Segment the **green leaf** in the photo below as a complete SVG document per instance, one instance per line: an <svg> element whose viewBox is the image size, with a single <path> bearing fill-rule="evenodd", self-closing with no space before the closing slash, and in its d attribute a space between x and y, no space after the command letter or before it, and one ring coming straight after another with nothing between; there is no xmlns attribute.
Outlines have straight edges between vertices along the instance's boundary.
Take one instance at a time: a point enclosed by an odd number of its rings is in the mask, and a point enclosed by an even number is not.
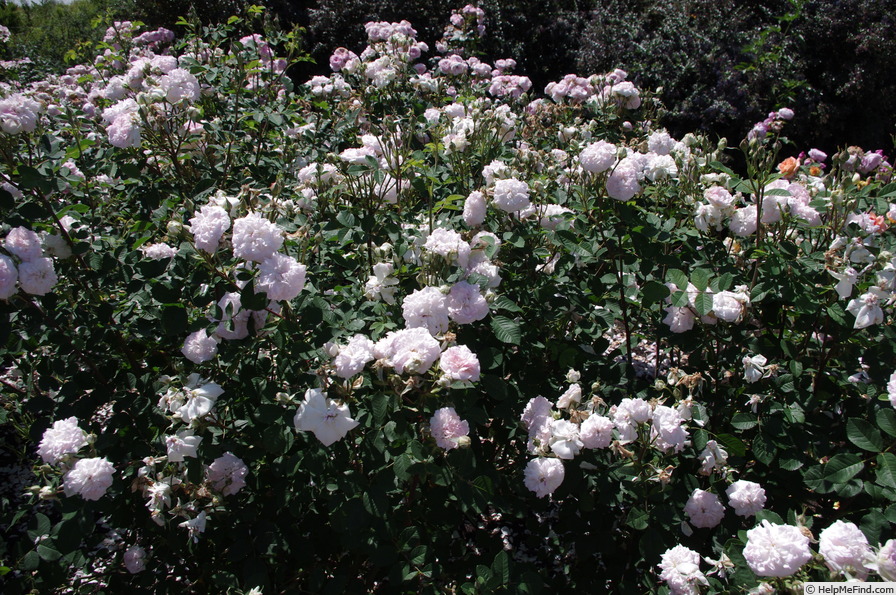
<svg viewBox="0 0 896 595"><path fill-rule="evenodd" d="M512 312L521 312L522 310L518 305L506 296L500 296L494 300L493 304L496 309L509 311Z"/></svg>
<svg viewBox="0 0 896 595"><path fill-rule="evenodd" d="M697 294L694 300L694 305L699 315L703 316L708 314L713 309L713 297L708 293L702 292Z"/></svg>
<svg viewBox="0 0 896 595"><path fill-rule="evenodd" d="M830 318L842 326L852 328L853 322L847 319L845 311L839 303L835 303L827 308L827 312Z"/></svg>
<svg viewBox="0 0 896 595"><path fill-rule="evenodd" d="M644 307L648 307L653 304L661 302L670 295L670 291L667 286L656 281L649 281L642 286L642 304Z"/></svg>
<svg viewBox="0 0 896 595"><path fill-rule="evenodd" d="M680 307L686 307L689 302L689 298L687 292L683 291L673 292L671 299L673 306Z"/></svg>
<svg viewBox="0 0 896 595"><path fill-rule="evenodd" d="M888 452L878 454L876 461L877 462L876 477L876 483L889 487L896 488L896 455Z"/></svg>
<svg viewBox="0 0 896 595"><path fill-rule="evenodd" d="M879 428L892 437L896 437L896 412L895 410L888 408L877 410L876 421Z"/></svg>
<svg viewBox="0 0 896 595"><path fill-rule="evenodd" d="M504 316L493 316L491 320L491 327L497 338L502 342L519 345L521 341L521 330L518 323Z"/></svg>
<svg viewBox="0 0 896 595"><path fill-rule="evenodd" d="M748 430L758 425L758 420L755 415L746 413L737 413L732 417L731 426L739 430Z"/></svg>
<svg viewBox="0 0 896 595"><path fill-rule="evenodd" d="M715 438L718 443L727 451L730 456L744 457L746 453L746 446L741 439L731 434L722 433L716 436Z"/></svg>
<svg viewBox="0 0 896 595"><path fill-rule="evenodd" d="M33 542L45 535L49 534L52 526L48 517L41 513L36 513L29 523L29 529L27 532L28 537Z"/></svg>
<svg viewBox="0 0 896 595"><path fill-rule="evenodd" d="M691 276L691 282L701 292L706 290L709 285L710 273L705 269L695 269Z"/></svg>
<svg viewBox="0 0 896 595"><path fill-rule="evenodd" d="M498 585L508 585L510 581L510 560L506 552L502 550L495 557L491 566L493 583L496 581Z"/></svg>
<svg viewBox="0 0 896 595"><path fill-rule="evenodd" d="M667 281L677 286L679 290L685 291L687 287L688 283L688 279L684 272L680 270L676 269L671 269L667 271L666 277Z"/></svg>
<svg viewBox="0 0 896 595"><path fill-rule="evenodd" d="M42 194L47 194L53 191L53 183L43 175L35 168L29 166L19 165L18 172L21 177L19 185L22 189L38 189Z"/></svg>
<svg viewBox="0 0 896 595"><path fill-rule="evenodd" d="M852 418L847 421L847 436L850 441L860 448L873 452L880 452L883 448L883 442L879 431L873 425L862 419Z"/></svg>
<svg viewBox="0 0 896 595"><path fill-rule="evenodd" d="M721 163L722 162L714 161L707 165L714 170L725 173L734 178L738 178L734 171L729 168Z"/></svg>
<svg viewBox="0 0 896 595"><path fill-rule="evenodd" d="M859 525L862 531L871 543L879 543L882 541L881 536L889 532L890 524L885 515L878 510L873 510L863 517Z"/></svg>
<svg viewBox="0 0 896 595"><path fill-rule="evenodd" d="M36 549L38 556L42 559L48 561L53 561L57 560L62 557L62 554L54 548L40 544Z"/></svg>
<svg viewBox="0 0 896 595"><path fill-rule="evenodd" d="M859 456L851 453L836 455L823 465L817 465L807 469L803 476L805 485L810 489L819 493L830 493L841 485L845 484L863 470L864 464Z"/></svg>
<svg viewBox="0 0 896 595"><path fill-rule="evenodd" d="M733 284L734 280L734 276L730 273L725 273L715 280L715 291L725 291L729 289Z"/></svg>
<svg viewBox="0 0 896 595"><path fill-rule="evenodd" d="M785 522L778 514L770 510L765 509L757 512L756 515L756 520L757 524L763 522L761 521L766 520L773 524L783 525Z"/></svg>
<svg viewBox="0 0 896 595"><path fill-rule="evenodd" d="M626 524L636 530L643 530L647 528L649 524L649 515L645 510L638 508L633 508L626 519Z"/></svg>
<svg viewBox="0 0 896 595"><path fill-rule="evenodd" d="M762 434L758 434L754 439L752 445L752 451L757 460L767 465L770 465L777 453L776 449L771 440Z"/></svg>
<svg viewBox="0 0 896 595"><path fill-rule="evenodd" d="M18 564L18 568L23 571L29 572L35 570L39 567L40 561L40 557L36 551L32 550L27 553L23 558L22 561Z"/></svg>

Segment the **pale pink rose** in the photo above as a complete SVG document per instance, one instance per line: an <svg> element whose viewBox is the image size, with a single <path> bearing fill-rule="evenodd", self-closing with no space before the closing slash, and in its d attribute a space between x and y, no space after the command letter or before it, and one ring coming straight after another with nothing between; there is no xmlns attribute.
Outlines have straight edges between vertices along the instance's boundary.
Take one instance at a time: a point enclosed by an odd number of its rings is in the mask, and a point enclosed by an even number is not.
<svg viewBox="0 0 896 595"><path fill-rule="evenodd" d="M480 377L480 364L476 355L467 347L463 345L459 345L450 347L443 352L439 360L439 366L445 377L452 381L478 381Z"/></svg>
<svg viewBox="0 0 896 595"><path fill-rule="evenodd" d="M106 458L86 458L78 460L72 469L65 474L64 478L63 489L66 496L77 494L86 500L96 501L100 499L112 484L112 476L115 471L114 467Z"/></svg>
<svg viewBox="0 0 896 595"><path fill-rule="evenodd" d="M460 419L454 408L446 407L436 411L430 421L430 426L431 432L438 446L446 450L450 450L458 447L462 438L467 436L469 432L469 427L468 422Z"/></svg>
<svg viewBox="0 0 896 595"><path fill-rule="evenodd" d="M535 493L537 497L541 498L552 494L561 484L564 478L565 473L563 464L561 460L554 458L546 458L542 457L530 460L526 467L524 474L524 482L526 487Z"/></svg>
<svg viewBox="0 0 896 595"><path fill-rule="evenodd" d="M721 503L717 495L707 491L695 489L692 493L688 501L685 506L684 511L688 515L690 524L699 528L712 528L718 525L724 516L724 507Z"/></svg>

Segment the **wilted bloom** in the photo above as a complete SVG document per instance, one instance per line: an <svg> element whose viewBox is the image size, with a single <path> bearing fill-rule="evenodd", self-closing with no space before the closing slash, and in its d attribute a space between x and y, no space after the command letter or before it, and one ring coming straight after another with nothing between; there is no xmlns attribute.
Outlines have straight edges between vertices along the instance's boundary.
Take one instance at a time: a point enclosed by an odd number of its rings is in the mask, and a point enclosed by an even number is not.
<svg viewBox="0 0 896 595"><path fill-rule="evenodd" d="M742 552L751 570L757 575L763 577L783 577L792 575L813 557L809 545L809 538L797 527L789 525L777 525L765 520L759 526L747 531L747 545Z"/></svg>
<svg viewBox="0 0 896 595"><path fill-rule="evenodd" d="M529 461L524 472L525 477L524 482L526 487L535 493L539 498L550 495L559 487L563 480L565 473L562 461L558 459L541 457Z"/></svg>
<svg viewBox="0 0 896 595"><path fill-rule="evenodd" d="M677 545L664 553L658 566L661 570L660 579L666 582L670 589L672 595L698 595L700 591L700 585L708 585L707 580L699 568L700 558L698 553L682 545Z"/></svg>
<svg viewBox="0 0 896 595"><path fill-rule="evenodd" d="M72 469L65 474L64 478L63 489L66 496L77 494L81 496L86 500L96 501L103 496L112 484L112 476L115 471L114 467L106 458L87 458L78 460Z"/></svg>
<svg viewBox="0 0 896 595"><path fill-rule="evenodd" d="M430 421L430 427L432 435L439 447L446 450L450 450L458 447L462 438L467 436L469 432L469 426L468 422L459 418L454 408L450 407L445 407L436 411Z"/></svg>
<svg viewBox="0 0 896 595"><path fill-rule="evenodd" d="M745 480L738 480L729 486L725 492L728 497L729 505L734 509L736 516L752 516L764 508L766 500L766 495L764 489L757 483Z"/></svg>
<svg viewBox="0 0 896 595"><path fill-rule="evenodd" d="M819 536L819 551L830 569L839 572L844 572L863 580L868 575L864 565L867 559L873 557L867 538L854 523L838 520L822 531Z"/></svg>
<svg viewBox="0 0 896 595"><path fill-rule="evenodd" d="M744 356L742 360L744 371L744 376L748 383L753 383L762 378L766 370L767 359L760 354L755 356Z"/></svg>
<svg viewBox="0 0 896 595"><path fill-rule="evenodd" d="M721 470L727 462L727 452L719 446L715 440L709 440L704 449L699 456L701 463L700 473L703 475L710 475L715 471Z"/></svg>
<svg viewBox="0 0 896 595"><path fill-rule="evenodd" d="M87 435L78 425L78 420L73 416L66 419L54 422L52 427L45 430L37 451L45 463L56 464L64 455L75 453L88 444Z"/></svg>
<svg viewBox="0 0 896 595"><path fill-rule="evenodd" d="M341 439L352 429L360 424L351 418L348 404L338 404L334 400L326 398L326 393L318 389L307 389L304 401L300 406L294 418L294 425L298 431L307 432L313 432L324 446L328 446Z"/></svg>

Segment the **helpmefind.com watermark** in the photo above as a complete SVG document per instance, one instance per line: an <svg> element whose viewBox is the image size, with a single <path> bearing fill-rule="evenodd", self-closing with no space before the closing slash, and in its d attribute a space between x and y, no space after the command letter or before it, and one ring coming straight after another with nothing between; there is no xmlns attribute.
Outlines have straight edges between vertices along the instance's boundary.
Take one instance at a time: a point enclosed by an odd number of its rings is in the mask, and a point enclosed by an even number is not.
<svg viewBox="0 0 896 595"><path fill-rule="evenodd" d="M860 584L849 584L830 582L808 582L803 585L805 595L847 595L870 594L896 594L896 583L882 584L870 584L866 583Z"/></svg>

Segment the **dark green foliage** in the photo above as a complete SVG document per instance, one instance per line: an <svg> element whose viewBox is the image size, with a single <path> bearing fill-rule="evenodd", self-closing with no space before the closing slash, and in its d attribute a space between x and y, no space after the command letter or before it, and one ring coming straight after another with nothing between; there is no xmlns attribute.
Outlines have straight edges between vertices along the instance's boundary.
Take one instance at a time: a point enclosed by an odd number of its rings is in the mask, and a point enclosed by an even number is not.
<svg viewBox="0 0 896 595"><path fill-rule="evenodd" d="M604 72L618 67L628 71L631 77L646 89L661 89L660 97L670 110L662 122L679 136L689 130L710 131L729 138L736 138L755 121L760 120L780 99L776 87L781 79L793 75L789 61L766 60L764 56L744 52L771 18L761 7L730 1L717 2L704 0L670 3L615 0L595 7L583 32L576 62L578 72ZM761 44L755 43L756 51L769 51Z"/></svg>
<svg viewBox="0 0 896 595"><path fill-rule="evenodd" d="M814 0L806 3L803 18L794 24L794 34L802 38L801 58L804 62L804 78L817 92L811 95L810 111L804 121L797 123L801 137L818 138L819 143L831 148L847 145L860 145L870 149L889 147L891 135L896 131L896 16L892 2L884 0Z"/></svg>

